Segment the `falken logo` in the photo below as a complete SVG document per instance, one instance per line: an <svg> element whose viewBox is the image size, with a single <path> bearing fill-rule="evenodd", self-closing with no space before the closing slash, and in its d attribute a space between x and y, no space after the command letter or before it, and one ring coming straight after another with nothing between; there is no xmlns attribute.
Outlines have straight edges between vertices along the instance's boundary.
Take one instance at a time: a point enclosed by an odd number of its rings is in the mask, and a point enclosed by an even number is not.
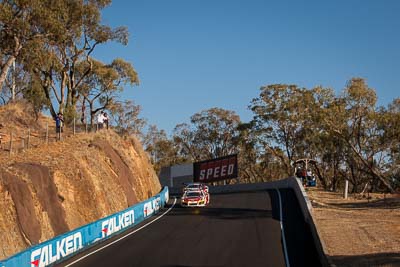
<svg viewBox="0 0 400 267"><path fill-rule="evenodd" d="M121 230L133 224L134 224L135 219L134 218L134 210L130 210L126 212L112 217L102 222L102 238L103 238Z"/></svg>
<svg viewBox="0 0 400 267"><path fill-rule="evenodd" d="M144 205L144 217L147 217L151 215L155 212L159 210L160 208L161 199L162 198L158 197L157 198L149 202L146 202Z"/></svg>
<svg viewBox="0 0 400 267"><path fill-rule="evenodd" d="M35 250L31 253L31 267L42 267L47 266L77 251L83 247L82 236L80 232L77 232L62 239L55 242L42 247Z"/></svg>

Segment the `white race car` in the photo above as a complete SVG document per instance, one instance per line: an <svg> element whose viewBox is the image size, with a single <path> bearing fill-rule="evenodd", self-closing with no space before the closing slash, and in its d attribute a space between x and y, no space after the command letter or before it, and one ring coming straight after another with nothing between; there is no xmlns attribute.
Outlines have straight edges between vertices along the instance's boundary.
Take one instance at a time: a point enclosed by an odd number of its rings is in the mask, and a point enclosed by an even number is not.
<svg viewBox="0 0 400 267"><path fill-rule="evenodd" d="M187 185L183 188L183 192L190 191L203 191L207 193L209 192L209 187L206 185L202 183L188 183L190 184L185 184Z"/></svg>
<svg viewBox="0 0 400 267"><path fill-rule="evenodd" d="M202 190L199 190L195 191L188 191L184 192L181 198L181 206L184 207L202 207L208 205L210 200L210 196L209 193Z"/></svg>

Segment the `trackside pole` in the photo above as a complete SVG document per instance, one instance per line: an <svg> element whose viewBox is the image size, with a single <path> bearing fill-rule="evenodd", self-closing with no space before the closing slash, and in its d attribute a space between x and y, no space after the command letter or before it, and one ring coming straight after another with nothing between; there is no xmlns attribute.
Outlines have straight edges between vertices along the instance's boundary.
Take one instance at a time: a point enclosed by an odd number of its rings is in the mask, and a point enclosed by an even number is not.
<svg viewBox="0 0 400 267"><path fill-rule="evenodd" d="M344 199L347 199L348 197L348 190L349 182L346 178L345 183L345 188L344 195Z"/></svg>

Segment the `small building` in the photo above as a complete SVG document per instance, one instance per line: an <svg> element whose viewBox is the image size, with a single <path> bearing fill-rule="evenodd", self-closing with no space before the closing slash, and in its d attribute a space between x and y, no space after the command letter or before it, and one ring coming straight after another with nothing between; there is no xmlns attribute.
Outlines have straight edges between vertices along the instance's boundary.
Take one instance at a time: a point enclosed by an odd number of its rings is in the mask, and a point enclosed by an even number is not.
<svg viewBox="0 0 400 267"><path fill-rule="evenodd" d="M161 186L176 187L182 187L184 183L189 183L193 182L193 163L187 163L185 164L175 165L161 168L160 175L159 173L159 178Z"/></svg>

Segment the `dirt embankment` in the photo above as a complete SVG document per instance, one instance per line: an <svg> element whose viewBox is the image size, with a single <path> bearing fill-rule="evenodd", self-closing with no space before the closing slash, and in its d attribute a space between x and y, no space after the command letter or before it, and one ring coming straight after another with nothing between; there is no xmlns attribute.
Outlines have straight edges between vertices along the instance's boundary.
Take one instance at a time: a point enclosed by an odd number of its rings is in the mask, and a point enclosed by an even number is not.
<svg viewBox="0 0 400 267"><path fill-rule="evenodd" d="M325 244L328 255L327 255L335 266L400 266L400 194L371 194L363 196L357 195L351 195L347 200L343 199L343 193L327 192L317 188L310 188L306 190L313 206L313 216L321 238Z"/></svg>
<svg viewBox="0 0 400 267"><path fill-rule="evenodd" d="M60 142L53 142L48 145L44 144L10 155L6 153L0 153L0 230L1 234L0 251L0 259L6 258L30 246L49 239L55 236L116 212L158 193L161 188L157 177L140 143L134 138L123 139L110 130L105 130L95 133L84 133L69 137ZM13 120L0 121L4 130ZM14 131L18 131L18 122L13 124ZM25 124L31 123L22 119L18 119ZM25 114L25 119L30 117Z"/></svg>

